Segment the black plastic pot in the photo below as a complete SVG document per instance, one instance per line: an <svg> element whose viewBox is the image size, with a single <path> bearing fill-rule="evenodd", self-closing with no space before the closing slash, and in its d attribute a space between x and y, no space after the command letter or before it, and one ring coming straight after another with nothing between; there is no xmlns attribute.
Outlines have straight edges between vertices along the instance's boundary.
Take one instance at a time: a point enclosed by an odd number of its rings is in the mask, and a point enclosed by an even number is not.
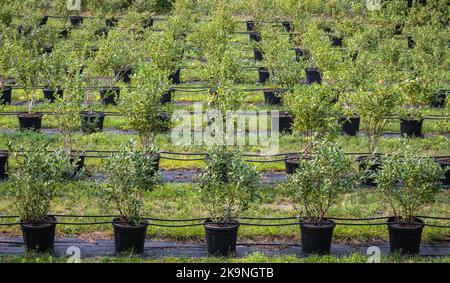
<svg viewBox="0 0 450 283"><path fill-rule="evenodd" d="M290 32L292 29L292 23L289 21L282 21L282 25L287 32Z"/></svg>
<svg viewBox="0 0 450 283"><path fill-rule="evenodd" d="M332 240L333 232L335 225L334 221L324 219L322 223L300 223L301 237L301 243L303 252L307 254L315 254L324 255L330 253Z"/></svg>
<svg viewBox="0 0 450 283"><path fill-rule="evenodd" d="M257 32L252 32L249 34L250 40L257 42L260 42L261 41L261 37L259 33Z"/></svg>
<svg viewBox="0 0 450 283"><path fill-rule="evenodd" d="M142 23L142 25L144 29L148 29L153 27L154 21L151 17L150 19L145 19Z"/></svg>
<svg viewBox="0 0 450 283"><path fill-rule="evenodd" d="M266 68L262 67L261 66L258 70L259 79L259 83L263 84L269 79L270 75L270 74Z"/></svg>
<svg viewBox="0 0 450 283"><path fill-rule="evenodd" d="M370 157L368 156L361 156L356 159L359 164L359 169L364 175L363 180L363 184L369 186L376 186L376 183L374 179L369 175L371 175L381 169L380 155L377 155L371 159L370 166L369 163Z"/></svg>
<svg viewBox="0 0 450 283"><path fill-rule="evenodd" d="M109 18L111 19L106 19L105 21L105 25L108 27L115 27L117 24L119 20L116 18Z"/></svg>
<svg viewBox="0 0 450 283"><path fill-rule="evenodd" d="M95 35L98 37L107 37L109 32L108 28L104 27L102 27L100 28L95 31Z"/></svg>
<svg viewBox="0 0 450 283"><path fill-rule="evenodd" d="M96 132L101 132L103 129L105 114L100 112L96 112L84 111L80 113L81 121L81 128L82 132L88 134Z"/></svg>
<svg viewBox="0 0 450 283"><path fill-rule="evenodd" d="M8 177L7 172L7 167L9 154L6 152L0 152L0 180L6 179Z"/></svg>
<svg viewBox="0 0 450 283"><path fill-rule="evenodd" d="M55 93L56 92L56 93L59 97L63 97L63 89L58 88L56 91L51 89L49 88L44 88L43 91L44 98L52 103L56 100Z"/></svg>
<svg viewBox="0 0 450 283"><path fill-rule="evenodd" d="M410 49L414 48L415 44L415 43L412 36L408 36L407 40L408 42L408 48Z"/></svg>
<svg viewBox="0 0 450 283"><path fill-rule="evenodd" d="M112 223L114 230L114 235L115 251L118 253L132 251L130 252L141 254L144 252L144 247L146 236L147 228L148 224L137 226L130 225L126 223L121 223L120 219L115 218Z"/></svg>
<svg viewBox="0 0 450 283"><path fill-rule="evenodd" d="M40 26L45 26L47 24L48 20L48 16L46 15L42 17L39 23Z"/></svg>
<svg viewBox="0 0 450 283"><path fill-rule="evenodd" d="M300 61L303 56L305 59L309 59L309 53L305 50L300 49L302 48L294 48L296 56L296 61Z"/></svg>
<svg viewBox="0 0 450 283"><path fill-rule="evenodd" d="M299 162L300 160L298 156L287 156L285 159L285 170L286 174L293 174L299 167Z"/></svg>
<svg viewBox="0 0 450 283"><path fill-rule="evenodd" d="M417 218L414 219L413 223L407 224L395 224L397 221L394 216L388 219L388 225L390 248L390 252L399 252L403 254L417 254L420 248L421 238L424 225L423 221L421 219Z"/></svg>
<svg viewBox="0 0 450 283"><path fill-rule="evenodd" d="M394 34L397 35L401 35L403 30L403 24L399 23L397 25L396 23Z"/></svg>
<svg viewBox="0 0 450 283"><path fill-rule="evenodd" d="M131 78L132 70L131 68L123 68L125 69L116 70L115 72L115 76L119 82L120 81L121 81L125 83L129 83L131 82Z"/></svg>
<svg viewBox="0 0 450 283"><path fill-rule="evenodd" d="M59 33L59 37L62 38L67 38L70 32L68 29L64 29Z"/></svg>
<svg viewBox="0 0 450 283"><path fill-rule="evenodd" d="M33 28L32 26L24 26L20 25L17 29L18 33L24 35L22 36L27 36L32 32Z"/></svg>
<svg viewBox="0 0 450 283"><path fill-rule="evenodd" d="M172 101L172 96L174 92L174 89L173 88L169 88L162 96L160 100L161 104L165 104L173 102Z"/></svg>
<svg viewBox="0 0 450 283"><path fill-rule="evenodd" d="M28 130L38 131L41 129L42 119L43 116L42 113L20 113L19 115L18 113L19 126L21 131Z"/></svg>
<svg viewBox="0 0 450 283"><path fill-rule="evenodd" d="M437 157L439 158L435 158L436 162L444 169L444 178L442 179L442 183L447 186L449 186L450 184L450 157Z"/></svg>
<svg viewBox="0 0 450 283"><path fill-rule="evenodd" d="M7 104L11 104L11 100L12 88L8 86L4 86L0 91L0 103L5 105Z"/></svg>
<svg viewBox="0 0 450 283"><path fill-rule="evenodd" d="M44 224L35 224L25 223L21 222L20 224L23 236L23 240L27 250L29 251L46 252L52 252L54 248L55 230L57 222L56 218L52 216L48 216Z"/></svg>
<svg viewBox="0 0 450 283"><path fill-rule="evenodd" d="M331 39L331 46L334 47L342 47L343 43L342 44L343 38L343 37L332 36Z"/></svg>
<svg viewBox="0 0 450 283"><path fill-rule="evenodd" d="M100 96L102 100L102 103L106 105L117 105L116 98L119 98L120 92L120 88L118 87L109 87L107 88L101 88L100 91Z"/></svg>
<svg viewBox="0 0 450 283"><path fill-rule="evenodd" d="M256 61L262 61L263 59L263 54L261 50L255 48L253 51L254 51L254 57Z"/></svg>
<svg viewBox="0 0 450 283"><path fill-rule="evenodd" d="M430 101L430 106L432 107L439 108L443 108L445 105L447 97L447 94L448 90L441 90L436 94L438 95L433 96Z"/></svg>
<svg viewBox="0 0 450 283"><path fill-rule="evenodd" d="M423 137L422 133L423 119L419 120L400 119L400 127L401 135L405 135L409 137Z"/></svg>
<svg viewBox="0 0 450 283"><path fill-rule="evenodd" d="M283 92L280 90L276 90L271 89L267 90L263 90L265 102L266 105L282 105L282 99L279 94Z"/></svg>
<svg viewBox="0 0 450 283"><path fill-rule="evenodd" d="M237 221L230 222L226 224L217 224L210 221L205 221L204 223L206 238L206 242L209 255L215 255L226 256L235 254L236 250L237 234L238 234L239 222Z"/></svg>
<svg viewBox="0 0 450 283"><path fill-rule="evenodd" d="M71 23L72 27L76 27L80 26L83 22L83 17L79 16L69 16L69 19Z"/></svg>
<svg viewBox="0 0 450 283"><path fill-rule="evenodd" d="M360 123L360 118L359 116L353 117L349 117L343 116L345 117L340 117L338 122L341 126L342 132L347 135L352 136L356 136L359 131Z"/></svg>
<svg viewBox="0 0 450 283"><path fill-rule="evenodd" d="M54 47L53 45L46 45L48 46L44 46L42 49L42 53L45 54L49 54L53 51Z"/></svg>
<svg viewBox="0 0 450 283"><path fill-rule="evenodd" d="M309 85L315 83L321 84L322 82L322 76L319 70L315 69L306 69L305 71L306 79L306 83Z"/></svg>
<svg viewBox="0 0 450 283"><path fill-rule="evenodd" d="M291 134L292 132L293 117L286 112L279 112L278 115L272 115L271 118L272 124L272 128L274 127L275 123L279 122L278 123L278 128L280 133L285 134Z"/></svg>
<svg viewBox="0 0 450 283"><path fill-rule="evenodd" d="M75 163L75 168L73 176L74 177L84 168L85 164L85 155L81 153L82 154L75 155L77 154L71 154L70 158L70 162L71 164Z"/></svg>
<svg viewBox="0 0 450 283"><path fill-rule="evenodd" d="M177 69L175 72L169 75L169 79L172 83L173 84L180 84L181 82L180 78L181 74L181 69Z"/></svg>
<svg viewBox="0 0 450 283"><path fill-rule="evenodd" d="M253 21L246 21L246 25L247 31L254 31L255 26L255 22Z"/></svg>

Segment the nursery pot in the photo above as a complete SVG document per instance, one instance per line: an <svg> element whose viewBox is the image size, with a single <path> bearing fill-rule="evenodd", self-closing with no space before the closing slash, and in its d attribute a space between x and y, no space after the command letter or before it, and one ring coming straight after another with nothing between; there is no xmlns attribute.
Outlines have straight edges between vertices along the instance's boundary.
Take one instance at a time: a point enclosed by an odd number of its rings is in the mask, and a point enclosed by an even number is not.
<svg viewBox="0 0 450 283"><path fill-rule="evenodd" d="M63 95L63 89L57 88L57 90L56 91L49 88L44 88L43 90L43 94L45 99L50 101L52 103L56 100L55 93L60 97L64 96Z"/></svg>
<svg viewBox="0 0 450 283"><path fill-rule="evenodd" d="M294 48L296 56L296 61L300 61L303 56L305 59L309 59L309 55L308 52L300 48Z"/></svg>
<svg viewBox="0 0 450 283"><path fill-rule="evenodd" d="M300 160L298 156L286 156L285 161L285 170L286 174L293 174L299 167L299 160Z"/></svg>
<svg viewBox="0 0 450 283"><path fill-rule="evenodd" d="M410 49L414 48L415 44L415 43L412 36L408 36L407 39L408 44L408 48Z"/></svg>
<svg viewBox="0 0 450 283"><path fill-rule="evenodd" d="M403 24L399 23L397 25L396 23L394 34L397 35L401 35L403 30Z"/></svg>
<svg viewBox="0 0 450 283"><path fill-rule="evenodd" d="M100 28L95 31L95 35L99 37L107 37L109 32L108 28L104 27L102 27Z"/></svg>
<svg viewBox="0 0 450 283"><path fill-rule="evenodd" d="M54 47L53 45L47 45L42 48L42 53L45 54L49 54L53 51Z"/></svg>
<svg viewBox="0 0 450 283"><path fill-rule="evenodd" d="M102 100L102 103L106 105L117 105L116 98L119 98L120 90L120 88L118 87L107 87L109 88L104 88L100 89L100 96Z"/></svg>
<svg viewBox="0 0 450 283"><path fill-rule="evenodd" d="M59 37L62 38L67 38L70 32L68 29L64 29L59 33Z"/></svg>
<svg viewBox="0 0 450 283"><path fill-rule="evenodd" d="M39 224L25 223L21 221L20 224L23 236L23 241L28 251L34 250L38 252L52 252L54 248L55 229L57 222L56 218L53 216L48 216L44 224Z"/></svg>
<svg viewBox="0 0 450 283"><path fill-rule="evenodd" d="M69 18L72 26L75 27L76 27L80 26L83 22L83 17L79 16L70 16Z"/></svg>
<svg viewBox="0 0 450 283"><path fill-rule="evenodd" d="M87 133L88 134L96 132L99 132L103 130L103 127L105 115L104 113L98 112L96 112L84 111L80 113L81 121L81 128L83 133Z"/></svg>
<svg viewBox="0 0 450 283"><path fill-rule="evenodd" d="M258 68L259 79L259 83L263 84L269 79L270 75L270 74L267 69L263 67L259 67L261 68Z"/></svg>
<svg viewBox="0 0 450 283"><path fill-rule="evenodd" d="M332 36L331 39L331 46L334 47L342 47L343 43L342 45L343 38L342 37Z"/></svg>
<svg viewBox="0 0 450 283"><path fill-rule="evenodd" d="M439 108L443 108L445 105L446 100L447 96L447 90L440 90L437 94L431 98L430 105L432 107Z"/></svg>
<svg viewBox="0 0 450 283"><path fill-rule="evenodd" d="M303 252L307 254L317 254L322 255L330 253L331 246L334 227L335 227L335 223L330 220L324 219L322 223L304 222L300 223L301 237L301 243Z"/></svg>
<svg viewBox="0 0 450 283"><path fill-rule="evenodd" d="M289 21L282 21L282 25L287 32L290 32L292 29L292 23Z"/></svg>
<svg viewBox="0 0 450 283"><path fill-rule="evenodd" d="M271 117L272 129L277 122L278 124L278 129L280 133L284 133L291 134L292 132L293 117L286 112L278 112L278 115L272 115Z"/></svg>
<svg viewBox="0 0 450 283"><path fill-rule="evenodd" d="M422 131L423 119L419 120L409 119L400 119L400 125L401 135L405 135L409 137L422 137Z"/></svg>
<svg viewBox="0 0 450 283"><path fill-rule="evenodd" d="M238 221L231 221L225 224L218 224L208 220L207 219L204 223L206 238L206 242L209 255L215 255L226 256L231 254L235 254L236 250L236 246L239 223Z"/></svg>
<svg viewBox="0 0 450 283"><path fill-rule="evenodd" d="M387 222L389 234L390 250L392 252L399 252L403 254L415 254L419 252L421 240L422 233L424 225L423 221L419 218L415 218L413 222L408 224L402 223L396 224L397 221L395 217L390 217Z"/></svg>
<svg viewBox="0 0 450 283"><path fill-rule="evenodd" d="M175 72L169 75L169 81L170 81L174 84L180 84L181 82L180 77L181 73L181 69L177 69Z"/></svg>
<svg viewBox="0 0 450 283"><path fill-rule="evenodd" d="M340 117L338 122L341 126L342 132L347 135L352 136L356 136L359 131L360 123L360 117L358 116L351 117L343 116L344 117Z"/></svg>
<svg viewBox="0 0 450 283"><path fill-rule="evenodd" d="M173 102L172 101L172 97L174 90L173 88L170 88L162 95L160 100L161 104L165 104Z"/></svg>
<svg viewBox="0 0 450 283"><path fill-rule="evenodd" d="M105 25L108 27L115 27L117 24L119 20L116 18L110 18L105 20Z"/></svg>
<svg viewBox="0 0 450 283"><path fill-rule="evenodd" d="M250 36L250 40L257 42L260 42L261 41L261 37L259 33L257 32L252 32L248 35Z"/></svg>
<svg viewBox="0 0 450 283"><path fill-rule="evenodd" d="M150 19L147 19L143 20L142 25L144 29L148 29L153 27L154 21L151 17Z"/></svg>
<svg viewBox="0 0 450 283"><path fill-rule="evenodd" d="M282 91L280 90L271 89L267 90L263 90L265 102L266 105L282 105L282 100L280 96L279 96Z"/></svg>
<svg viewBox="0 0 450 283"><path fill-rule="evenodd" d="M8 152L1 152L0 150L0 180L6 179L8 175L7 174L7 169L8 159L9 155Z"/></svg>
<svg viewBox="0 0 450 283"><path fill-rule="evenodd" d="M255 27L255 22L253 21L246 21L246 25L247 31L253 31Z"/></svg>
<svg viewBox="0 0 450 283"><path fill-rule="evenodd" d="M380 156L376 155L371 162L370 166L368 165L370 156L361 156L356 159L359 164L359 170L363 172L368 175L372 174L376 172L381 169L381 167ZM369 186L376 186L376 182L375 181L372 177L369 176L365 176L363 180L363 184Z"/></svg>
<svg viewBox="0 0 450 283"><path fill-rule="evenodd" d="M305 71L306 79L306 83L309 85L315 83L321 84L322 82L322 76L319 70L315 69L306 69Z"/></svg>
<svg viewBox="0 0 450 283"><path fill-rule="evenodd" d="M77 154L71 154L70 157L70 162L72 165L75 161L75 168L73 176L74 177L84 168L85 162L85 155L83 154L75 155Z"/></svg>
<svg viewBox="0 0 450 283"><path fill-rule="evenodd" d="M118 253L122 252L131 251L134 253L142 254L144 251L144 247L146 236L147 229L148 223L139 226L131 225L127 223L123 223L119 218L115 218L112 223L114 230L114 235L115 251Z"/></svg>
<svg viewBox="0 0 450 283"><path fill-rule="evenodd" d="M11 104L11 98L12 88L9 86L4 86L0 91L0 103L5 105L7 104Z"/></svg>
<svg viewBox="0 0 450 283"><path fill-rule="evenodd" d="M254 53L254 57L256 61L262 61L263 59L263 54L261 50L255 48L254 50L253 48Z"/></svg>
<svg viewBox="0 0 450 283"><path fill-rule="evenodd" d="M442 179L443 184L448 186L449 184L450 186L450 157L438 157L434 159L436 160L436 161L444 170L444 179Z"/></svg>
<svg viewBox="0 0 450 283"><path fill-rule="evenodd" d="M48 16L46 15L42 17L39 23L40 26L45 26L47 24L48 20Z"/></svg>
<svg viewBox="0 0 450 283"><path fill-rule="evenodd" d="M43 114L41 113L31 113L26 112L18 114L19 126L21 131L27 130L31 130L38 131L41 129L41 126Z"/></svg>
<svg viewBox="0 0 450 283"><path fill-rule="evenodd" d="M115 71L115 77L117 78L125 83L130 83L131 81L131 77L132 69L130 68L123 68L125 69L120 69Z"/></svg>

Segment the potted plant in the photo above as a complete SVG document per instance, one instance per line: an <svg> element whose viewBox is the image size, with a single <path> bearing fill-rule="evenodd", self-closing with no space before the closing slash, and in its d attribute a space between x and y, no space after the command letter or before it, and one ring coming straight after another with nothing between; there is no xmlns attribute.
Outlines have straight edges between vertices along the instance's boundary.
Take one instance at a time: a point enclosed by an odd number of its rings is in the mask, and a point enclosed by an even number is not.
<svg viewBox="0 0 450 283"><path fill-rule="evenodd" d="M115 249L117 253L129 251L136 253L143 253L148 223L143 215L144 201L143 196L145 191L152 191L159 181L159 177L154 164L155 160L153 154L154 150L149 144L147 147L137 148L134 143L127 143L119 153L113 155L106 164L105 169L109 180L103 185L101 190L103 198L106 203L113 203L119 213L119 217L113 219L114 237Z"/></svg>
<svg viewBox="0 0 450 283"><path fill-rule="evenodd" d="M409 254L419 253L422 232L424 225L423 221L417 216L421 208L434 202L436 194L440 191L441 186L440 179L443 175L443 170L432 158L422 157L418 157L415 149L408 145L403 145L403 149L391 155L381 158L382 169L374 174L379 189L383 191L387 202L391 208L394 216L388 219L388 225L390 245L391 252L399 252Z"/></svg>
<svg viewBox="0 0 450 283"><path fill-rule="evenodd" d="M64 179L64 173L73 169L69 162L67 155L61 150L50 153L47 146L25 150L22 146L17 150L10 149L11 157L13 157L15 166L10 169L10 180L11 188L10 193L14 200L14 205L20 217L20 225L22 230L24 243L26 246L27 250L36 250L39 252L52 252L54 245L55 229L57 222L56 218L50 215L51 203L55 195L57 184Z"/></svg>
<svg viewBox="0 0 450 283"><path fill-rule="evenodd" d="M387 123L387 117L393 114L394 109L396 109L398 98L394 91L392 91L392 87L378 83L377 83L370 92L361 90L351 93L349 100L352 105L354 105L361 118L368 140L368 151L369 155L358 157L358 160L360 164L360 169L365 172L363 180L364 184L372 186L376 184L371 176L374 171L378 170L380 166L378 150L379 139Z"/></svg>
<svg viewBox="0 0 450 283"><path fill-rule="evenodd" d="M338 119L338 124L341 125L341 129L344 134L351 136L356 136L359 131L361 118L357 113L356 107L351 104L350 97L350 93L342 93L339 97L339 103L337 104L338 110L336 111L340 112L340 116Z"/></svg>
<svg viewBox="0 0 450 283"><path fill-rule="evenodd" d="M286 104L293 117L293 126L296 131L305 134L302 140L303 154L303 158L309 158L313 150L314 145L317 140L329 135L336 133L335 109L332 102L333 98L330 95L330 88L324 85L315 84L313 85L299 85L295 87L293 91L285 96ZM286 164L287 172L293 172L299 165L299 156L290 156L286 158Z"/></svg>
<svg viewBox="0 0 450 283"><path fill-rule="evenodd" d="M19 125L21 130L32 130L39 131L41 127L42 117L42 113L37 113L32 110L37 97L36 89L39 79L39 74L42 64L42 58L38 53L35 41L27 41L21 38L16 37L14 40L14 48L12 48L10 56L13 58L12 69L12 73L16 82L23 86L23 92L28 101L27 106L29 111L18 114Z"/></svg>
<svg viewBox="0 0 450 283"><path fill-rule="evenodd" d="M284 186L287 196L292 199L294 203L302 206L299 214L305 217L300 222L302 250L308 254L328 254L330 251L333 232L335 225L333 221L326 218L328 210L339 198L343 194L352 190L354 187L356 179L353 175L352 158L348 156L339 148L329 141L319 141L315 146L315 151L309 160L301 160L301 169L289 176L287 182Z"/></svg>
<svg viewBox="0 0 450 283"><path fill-rule="evenodd" d="M235 253L237 236L239 225L237 218L242 212L246 210L256 195L256 191L259 186L260 180L260 174L253 168L247 165L244 161L240 150L234 147L216 146L210 150L206 162L206 166L199 176L199 180L198 191L200 200L208 214L208 219L204 223L208 253L212 255L227 255Z"/></svg>
<svg viewBox="0 0 450 283"><path fill-rule="evenodd" d="M270 25L268 24L263 27L262 31L263 39L260 44L260 48L265 55L263 61L264 69L260 69L259 72L260 83L268 83L268 89L264 90L265 102L269 105L281 105L281 94L284 88L290 88L294 85L299 82L298 74L302 67L300 62L293 62L292 57L292 51L289 35L282 28L277 25Z"/></svg>
<svg viewBox="0 0 450 283"><path fill-rule="evenodd" d="M170 105L161 103L161 98L167 90L169 84L168 79L167 72L161 70L151 63L141 63L133 76L133 80L130 88L124 88L118 104L120 112L126 118L130 128L136 131L139 136L140 143L143 147L147 147L153 140L157 134L168 130L170 125L169 117L171 109Z"/></svg>

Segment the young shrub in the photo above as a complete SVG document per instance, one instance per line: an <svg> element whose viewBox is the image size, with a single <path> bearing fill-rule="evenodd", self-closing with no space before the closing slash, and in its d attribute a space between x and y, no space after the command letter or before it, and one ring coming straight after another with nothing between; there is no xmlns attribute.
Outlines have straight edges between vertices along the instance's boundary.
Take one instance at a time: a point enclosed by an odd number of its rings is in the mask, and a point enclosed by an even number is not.
<svg viewBox="0 0 450 283"><path fill-rule="evenodd" d="M443 169L431 158L417 156L417 150L406 144L402 150L398 151L391 155L384 156L381 160L382 168L374 174L378 185L378 188L382 190L397 222L401 222L406 225L414 222L417 217L420 210L427 205L432 204L435 200L435 196L441 191L441 184L440 179L443 175Z"/></svg>
<svg viewBox="0 0 450 283"><path fill-rule="evenodd" d="M169 125L169 120L171 108L167 104L163 105L161 102L161 97L167 90L169 86L168 77L168 73L157 68L156 65L149 63L142 63L138 68L133 76L131 88L122 88L123 91L118 104L120 111L126 118L131 129L136 130L139 136L140 143L144 148L151 144L156 135L168 129Z"/></svg>
<svg viewBox="0 0 450 283"><path fill-rule="evenodd" d="M293 201L297 205L301 205L299 212L304 218L306 222L319 223L326 221L326 215L330 207L344 194L352 190L356 184L356 180L352 164L352 158L346 155L342 149L335 146L332 142L323 140L316 143L315 147L315 151L310 160L301 160L301 170L298 170L293 174L288 177L288 181L285 186L286 193Z"/></svg>
<svg viewBox="0 0 450 283"><path fill-rule="evenodd" d="M49 220L49 213L51 209L51 203L56 193L57 185L67 177L67 172L73 172L74 168L70 163L68 155L61 149L51 153L47 146L37 146L33 149L25 149L21 147L17 149L10 148L9 152L14 161L15 166L10 169L10 175L11 195L14 199L15 208L20 216L21 222L29 224L38 225L44 223Z"/></svg>
<svg viewBox="0 0 450 283"><path fill-rule="evenodd" d="M302 248L305 253L309 253L328 254L330 251L333 232L335 226L334 222L326 218L327 213L331 206L336 203L340 196L352 189L356 183L356 179L353 172L352 159L329 141L320 141L315 146L315 152L310 160L301 160L300 167L295 173L288 177L288 182L284 185L286 194L294 203L303 206L300 210L301 215L305 217L300 225Z"/></svg>
<svg viewBox="0 0 450 283"><path fill-rule="evenodd" d="M220 226L225 226L229 223L233 223L238 216L248 208L250 204L255 198L257 190L260 186L260 175L255 169L244 162L241 150L234 147L217 146L211 149L206 160L206 167L199 176L198 194L201 202L204 206L208 214L208 217L212 223L216 223Z"/></svg>
<svg viewBox="0 0 450 283"><path fill-rule="evenodd" d="M305 155L310 154L313 149L316 140L323 138L325 136L335 133L337 128L336 123L335 109L332 102L333 98L330 94L330 88L324 85L315 84L311 85L299 85L294 88L293 92L285 96L286 104L289 108L289 112L294 116L294 129L299 132L306 132L306 137L304 151Z"/></svg>
<svg viewBox="0 0 450 283"><path fill-rule="evenodd" d="M119 221L125 222L131 225L137 226L147 223L143 217L143 206L144 204L143 195L145 191L152 191L160 181L158 171L156 170L154 156L155 149L152 146L137 148L134 142L128 142L119 153L113 155L106 163L104 169L109 180L102 186L102 195L106 203L112 203L119 213Z"/></svg>

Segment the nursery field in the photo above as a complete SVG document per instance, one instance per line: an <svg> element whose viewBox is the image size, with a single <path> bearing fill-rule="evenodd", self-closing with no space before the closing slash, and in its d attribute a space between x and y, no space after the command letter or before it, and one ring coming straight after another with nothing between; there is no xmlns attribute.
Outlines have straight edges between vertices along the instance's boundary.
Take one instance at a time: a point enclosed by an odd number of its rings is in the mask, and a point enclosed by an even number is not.
<svg viewBox="0 0 450 283"><path fill-rule="evenodd" d="M81 262L105 263L140 262L192 263L367 263L366 247L381 247L381 263L450 263L450 100L449 8L446 1L384 1L380 7L369 7L366 1L334 0L240 1L236 0L92 1L76 11L57 1L0 1L0 239L0 262L24 262L53 263L66 262L62 241L79 241L97 246ZM269 114L269 119L258 124L245 123L245 128L232 135L244 136L245 145L224 145L217 132L225 133L236 120L220 129L227 110ZM186 136L173 135L186 122L173 113L182 113L190 118ZM45 242L31 231L38 226L50 230ZM276 150L268 152L263 133L277 142ZM169 245L171 252L152 250L152 245ZM210 109L220 112L213 120L204 115ZM202 143L191 143L199 130ZM214 145L205 139L212 128ZM310 231L319 231L323 237L317 240Z"/></svg>

